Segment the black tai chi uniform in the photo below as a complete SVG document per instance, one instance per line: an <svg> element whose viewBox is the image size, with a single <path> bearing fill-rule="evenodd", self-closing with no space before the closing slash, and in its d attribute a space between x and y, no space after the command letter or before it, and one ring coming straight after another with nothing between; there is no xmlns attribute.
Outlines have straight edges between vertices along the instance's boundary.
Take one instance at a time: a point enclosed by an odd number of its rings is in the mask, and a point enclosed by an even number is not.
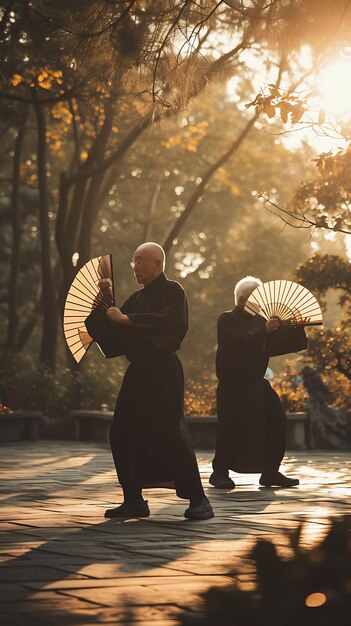
<svg viewBox="0 0 351 626"><path fill-rule="evenodd" d="M216 358L216 370L219 381L217 391L217 412L218 416L216 453L213 462L213 469L219 475L225 477L229 469L239 472L276 474L285 453L287 420L280 399L269 383L264 377L270 357L302 350L308 346L303 326L281 326L275 331L268 333L265 327L266 320L260 315L253 316L237 305L233 310L222 314L218 320L218 346Z"/></svg>
<svg viewBox="0 0 351 626"><path fill-rule="evenodd" d="M176 354L187 331L188 325L188 310L185 292L179 283L170 280L162 273L148 285L132 294L122 306L121 311L129 317L133 325L111 322L101 308L95 309L86 321L87 330L107 357L125 355L130 362L118 396L110 433L111 448L119 481L123 488L126 500L138 497L142 488L150 486L167 486L175 488L178 496L187 499L202 499L204 495L196 459L184 419L183 405L184 381L182 365Z"/></svg>

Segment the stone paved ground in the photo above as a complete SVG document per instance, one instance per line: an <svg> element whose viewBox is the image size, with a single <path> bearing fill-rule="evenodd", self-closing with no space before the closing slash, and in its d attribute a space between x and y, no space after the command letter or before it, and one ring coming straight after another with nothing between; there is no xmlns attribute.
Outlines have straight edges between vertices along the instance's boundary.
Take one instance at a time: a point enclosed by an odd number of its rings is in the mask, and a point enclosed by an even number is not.
<svg viewBox="0 0 351 626"><path fill-rule="evenodd" d="M187 504L168 490L148 490L147 495L152 513L149 519L121 522L103 519L104 509L121 500L121 490L116 484L108 447L102 444L55 442L23 443L0 446L2 528L0 574L1 617L3 625L14 626L121 624L131 621L141 626L173 626L180 611L201 611L200 593L211 585L225 585L235 579L244 589L253 585L253 574L247 551L257 537L274 538L282 552L289 553L286 530L305 520L303 540L306 545L313 543L326 533L328 516L351 513L351 458L346 452L306 452L288 454L284 467L288 474L300 476L301 486L292 490L258 488L258 475L236 475L237 490L223 493L208 486L211 452L198 453L203 481L216 512L215 519L201 522L186 521L182 515Z"/></svg>

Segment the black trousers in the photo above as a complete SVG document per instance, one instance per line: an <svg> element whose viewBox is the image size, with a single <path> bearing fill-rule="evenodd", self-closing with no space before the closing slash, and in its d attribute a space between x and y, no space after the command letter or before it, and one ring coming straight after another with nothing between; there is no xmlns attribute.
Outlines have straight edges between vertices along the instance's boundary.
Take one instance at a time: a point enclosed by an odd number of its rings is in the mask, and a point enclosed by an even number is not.
<svg viewBox="0 0 351 626"><path fill-rule="evenodd" d="M229 469L240 472L265 473L272 473L277 472L285 453L286 442L287 419L279 397L266 379L236 385L220 382L217 391L217 410L218 414L216 452L213 461L213 470L220 475L226 476Z"/></svg>
<svg viewBox="0 0 351 626"><path fill-rule="evenodd" d="M183 410L184 382L182 366L176 354L156 362L140 363L132 363L126 372L117 401L110 433L111 448L118 478L123 488L125 497L130 499L140 495L142 489L149 486L170 486L175 488L179 497L189 499L201 499L204 495L196 458L185 423Z"/></svg>

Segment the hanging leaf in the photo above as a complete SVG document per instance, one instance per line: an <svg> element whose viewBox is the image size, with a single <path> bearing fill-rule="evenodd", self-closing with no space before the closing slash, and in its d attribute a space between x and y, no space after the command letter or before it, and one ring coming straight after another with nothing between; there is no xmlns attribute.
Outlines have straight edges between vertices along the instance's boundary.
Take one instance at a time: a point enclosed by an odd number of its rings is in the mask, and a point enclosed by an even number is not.
<svg viewBox="0 0 351 626"><path fill-rule="evenodd" d="M285 102L281 102L280 105L280 115L283 122L286 123L288 119L288 115L289 109L286 103Z"/></svg>
<svg viewBox="0 0 351 626"><path fill-rule="evenodd" d="M323 124L325 121L325 119L326 117L324 108L321 108L319 112L318 121L319 124Z"/></svg>
<svg viewBox="0 0 351 626"><path fill-rule="evenodd" d="M268 103L264 106L264 110L268 117L269 118L273 118L275 115L275 107L269 103Z"/></svg>
<svg viewBox="0 0 351 626"><path fill-rule="evenodd" d="M271 96L274 98L280 97L279 96L279 89L273 84L269 84L270 92Z"/></svg>
<svg viewBox="0 0 351 626"><path fill-rule="evenodd" d="M326 215L321 215L316 218L316 225L319 227L324 228L328 228L329 226L328 222L327 217Z"/></svg>
<svg viewBox="0 0 351 626"><path fill-rule="evenodd" d="M338 173L338 169L336 165L335 161L333 157L328 157L330 158L325 159L325 170L330 174L336 175Z"/></svg>
<svg viewBox="0 0 351 626"><path fill-rule="evenodd" d="M333 230L336 231L340 231L343 227L343 221L342 217L337 217L333 226Z"/></svg>
<svg viewBox="0 0 351 626"><path fill-rule="evenodd" d="M293 107L291 118L292 123L296 123L299 122L303 115L305 111L304 107L300 104L299 104Z"/></svg>

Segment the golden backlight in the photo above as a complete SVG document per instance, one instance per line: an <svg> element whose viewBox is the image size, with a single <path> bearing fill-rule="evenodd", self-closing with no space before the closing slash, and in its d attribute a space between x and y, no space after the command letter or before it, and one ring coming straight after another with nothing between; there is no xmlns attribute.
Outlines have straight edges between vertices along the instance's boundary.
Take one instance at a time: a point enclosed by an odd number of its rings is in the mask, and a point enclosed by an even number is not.
<svg viewBox="0 0 351 626"><path fill-rule="evenodd" d="M351 116L351 58L345 59L341 58L325 66L317 76L316 85L320 95L320 104L325 110L328 116Z"/></svg>

